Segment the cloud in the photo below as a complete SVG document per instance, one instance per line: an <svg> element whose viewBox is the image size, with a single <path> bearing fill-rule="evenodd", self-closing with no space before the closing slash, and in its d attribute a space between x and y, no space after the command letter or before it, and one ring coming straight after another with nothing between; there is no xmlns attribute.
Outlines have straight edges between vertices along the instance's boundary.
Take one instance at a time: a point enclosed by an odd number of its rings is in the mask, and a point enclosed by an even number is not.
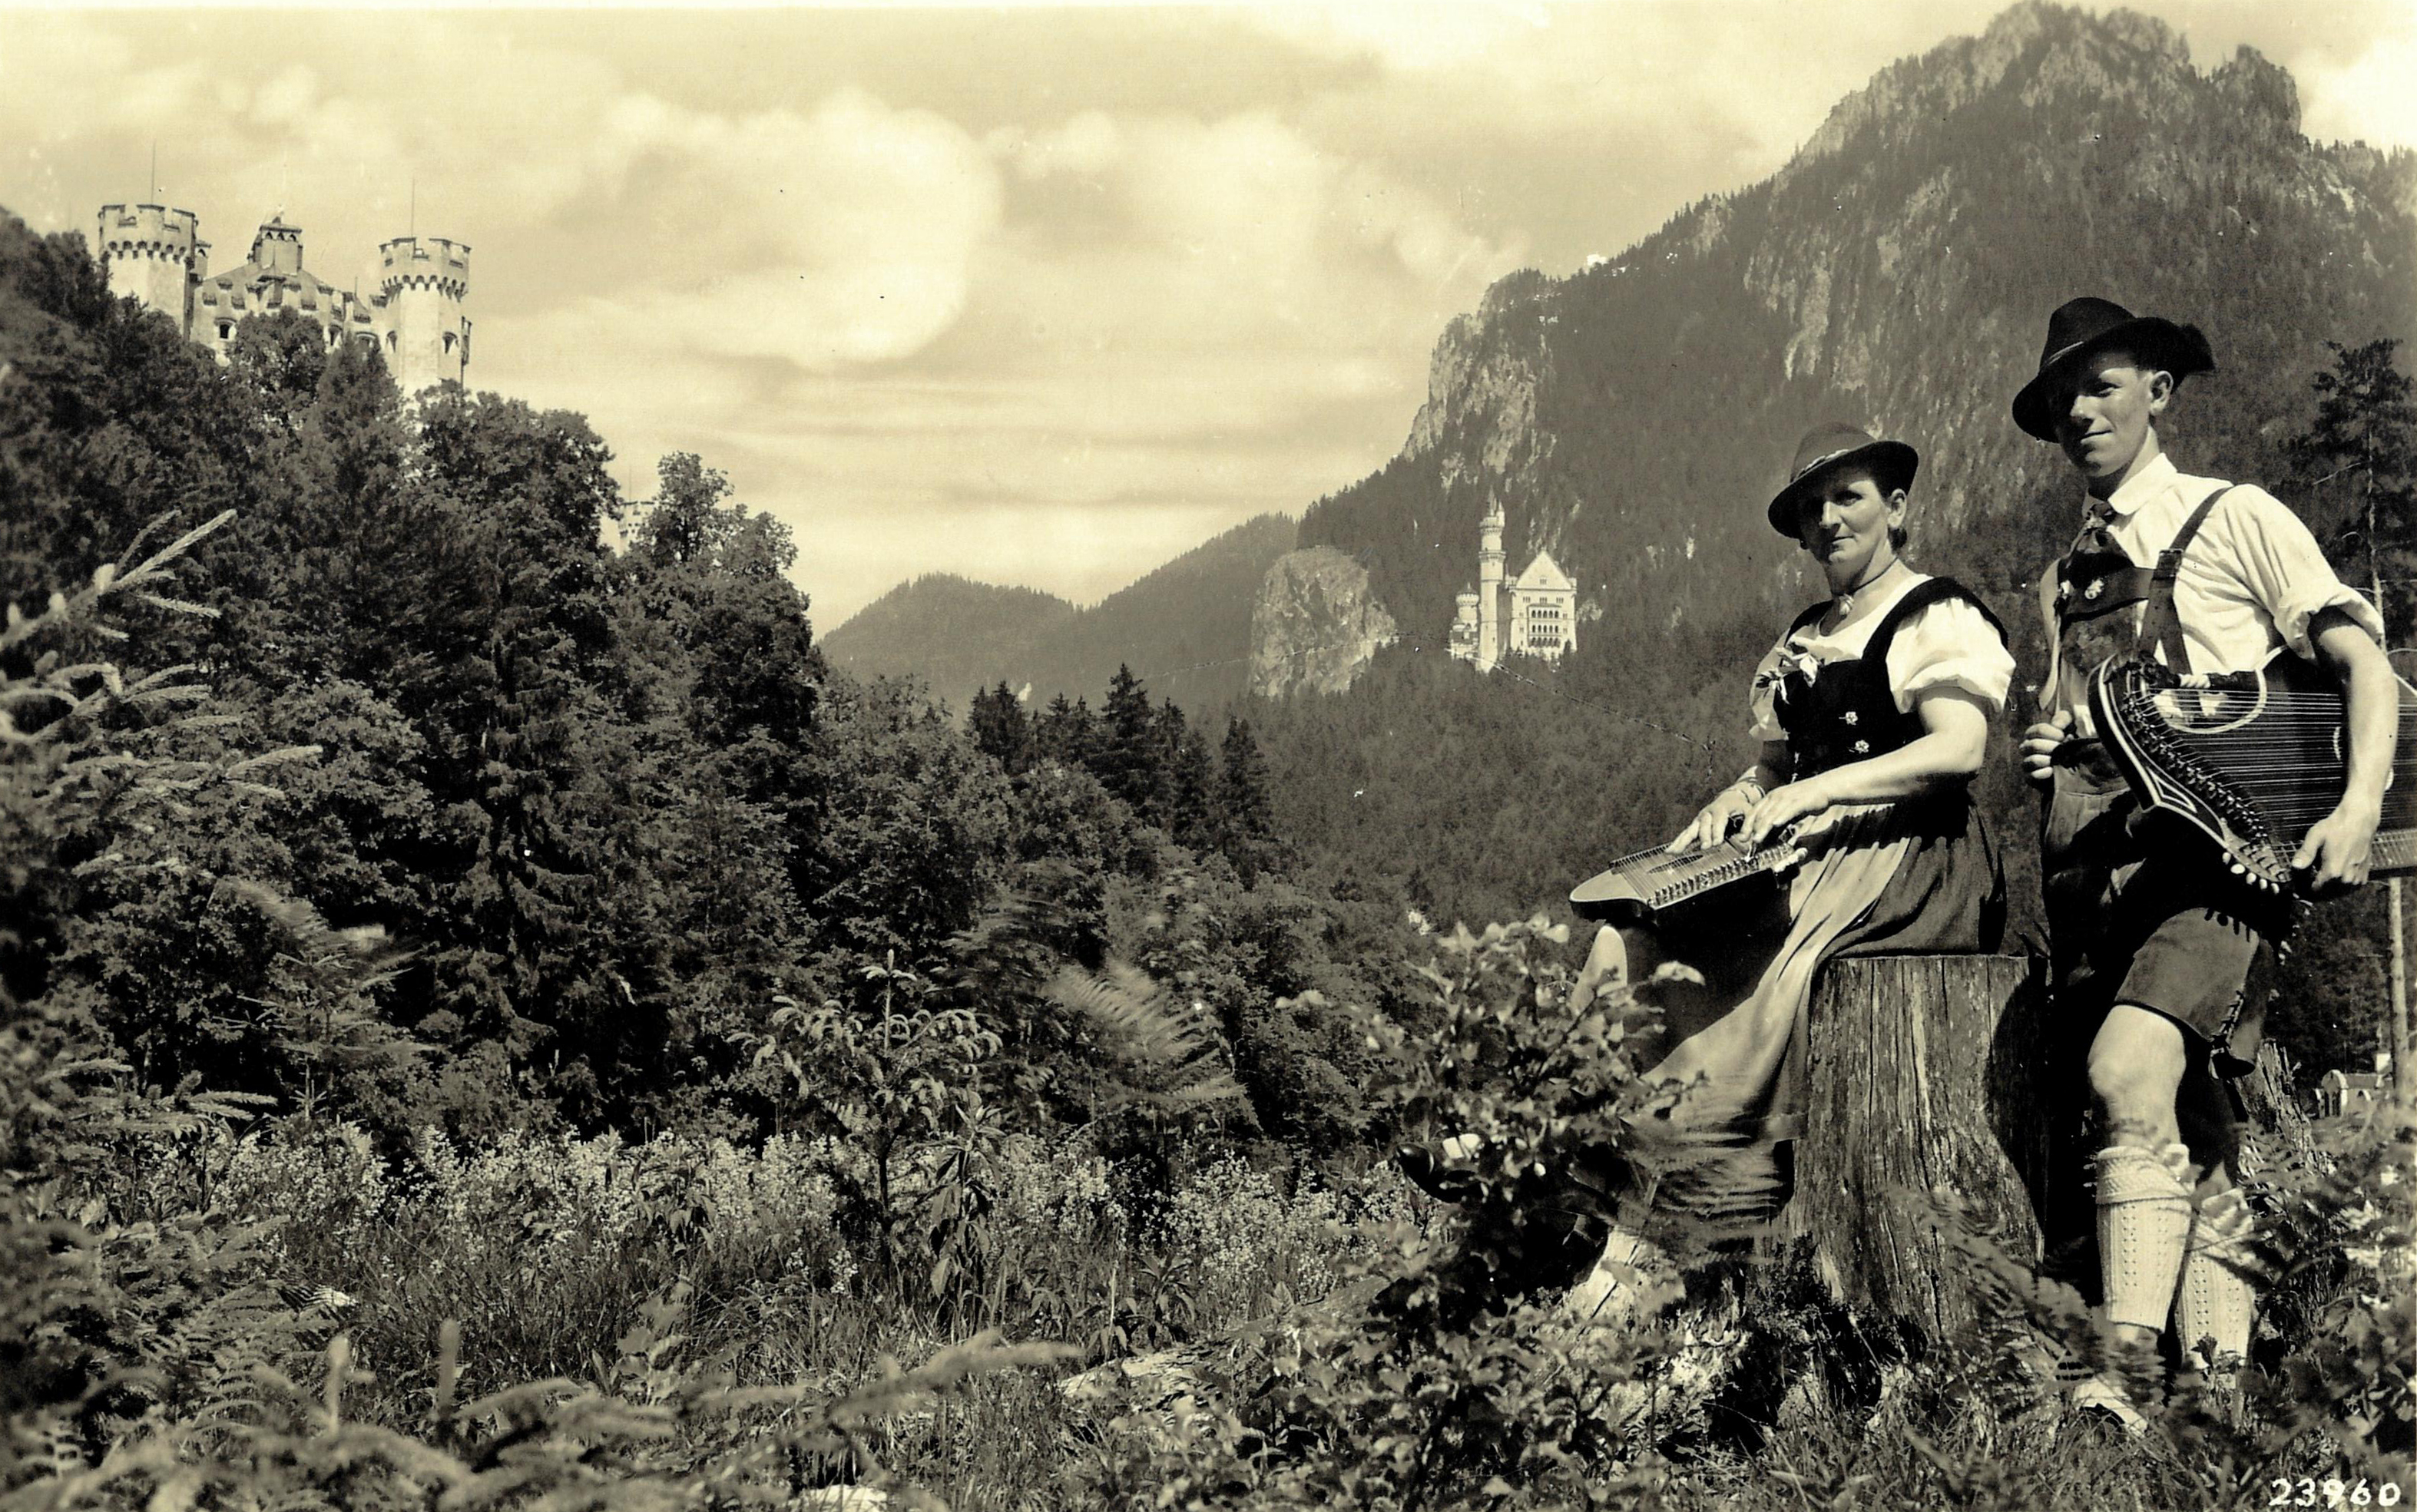
<svg viewBox="0 0 2417 1512"><path fill-rule="evenodd" d="M519 334L537 362L574 361L580 352L777 358L809 369L894 360L912 354L948 328L965 306L972 260L999 218L997 173L979 145L951 124L924 113L896 111L852 90L833 96L808 115L778 111L739 118L688 109L643 94L623 98L606 115L592 157L612 166L595 188L618 222L649 229L652 255L638 262L622 286L588 295Z"/></svg>
<svg viewBox="0 0 2417 1512"><path fill-rule="evenodd" d="M1519 264L1525 247L1475 234L1429 195L1368 163L1331 151L1271 114L1257 112L1207 121L1177 116L1110 118L1090 113L1027 135L994 133L991 148L1011 169L1008 223L986 265L991 291L1013 295L980 310L1002 343L1020 324L1033 356L1090 360L1097 353L1157 349L1169 356L1244 349L1361 355L1414 344L1422 354L1443 317L1473 301L1491 280Z"/></svg>
<svg viewBox="0 0 2417 1512"><path fill-rule="evenodd" d="M2417 24L2404 12L2404 26L2396 35L2379 38L2345 66L2316 62L2301 69L2303 129L2313 138L2320 140L2363 140L2374 145L2417 145L2417 92L2412 92L2411 82L2417 80Z"/></svg>

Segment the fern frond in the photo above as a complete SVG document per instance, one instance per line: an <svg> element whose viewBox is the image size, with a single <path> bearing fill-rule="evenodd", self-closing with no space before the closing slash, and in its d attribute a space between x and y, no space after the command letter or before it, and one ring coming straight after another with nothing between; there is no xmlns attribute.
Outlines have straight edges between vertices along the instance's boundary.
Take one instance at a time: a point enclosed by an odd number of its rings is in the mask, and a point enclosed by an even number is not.
<svg viewBox="0 0 2417 1512"><path fill-rule="evenodd" d="M1224 1047L1203 1005L1179 1001L1163 985L1129 964L1113 960L1103 972L1092 973L1069 965L1052 979L1042 995L1090 1025L1101 1037L1103 1050L1128 1070L1128 1100L1168 1114L1246 1099L1223 1058Z"/></svg>

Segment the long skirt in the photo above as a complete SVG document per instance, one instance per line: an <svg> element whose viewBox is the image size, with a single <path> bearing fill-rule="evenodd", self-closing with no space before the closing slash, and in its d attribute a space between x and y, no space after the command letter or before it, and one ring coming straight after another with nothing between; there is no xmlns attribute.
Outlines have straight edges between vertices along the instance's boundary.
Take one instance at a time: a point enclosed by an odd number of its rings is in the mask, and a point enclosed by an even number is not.
<svg viewBox="0 0 2417 1512"><path fill-rule="evenodd" d="M1789 1194L1787 1143L1802 1135L1810 1000L1820 965L1847 955L1993 952L2002 933L2005 913L2003 873L1977 810L1961 794L1835 810L1807 845L1808 855L1786 880L1736 901L1715 893L1659 929L1603 930L1581 980L1596 990L1625 980L1640 1003L1658 1010L1660 1059L1647 1075L1661 1095L1622 1134L1604 1193L1624 1225L1642 1225L1656 1212L1748 1226L1772 1216Z"/></svg>

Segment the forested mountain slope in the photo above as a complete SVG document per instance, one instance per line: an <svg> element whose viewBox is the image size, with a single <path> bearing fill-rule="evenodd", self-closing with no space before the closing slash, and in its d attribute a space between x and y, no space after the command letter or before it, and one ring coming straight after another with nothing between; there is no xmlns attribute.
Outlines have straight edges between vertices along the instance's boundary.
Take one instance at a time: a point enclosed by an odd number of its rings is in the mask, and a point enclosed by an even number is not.
<svg viewBox="0 0 2417 1512"><path fill-rule="evenodd" d="M918 676L963 708L966 694L1007 676L1044 633L1072 620L1079 612L1072 603L1038 590L980 582L951 574L933 574L904 582L856 613L824 639L824 650L833 663L863 676Z"/></svg>

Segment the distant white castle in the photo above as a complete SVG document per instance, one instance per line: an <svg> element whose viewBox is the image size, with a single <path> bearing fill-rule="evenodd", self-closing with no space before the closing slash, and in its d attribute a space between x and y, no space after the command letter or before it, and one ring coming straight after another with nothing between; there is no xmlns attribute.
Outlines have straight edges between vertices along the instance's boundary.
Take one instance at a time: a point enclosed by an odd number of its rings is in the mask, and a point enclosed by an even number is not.
<svg viewBox="0 0 2417 1512"><path fill-rule="evenodd" d="M1505 558L1501 543L1505 519L1497 501L1481 522L1478 586L1459 593L1450 637L1451 656L1474 661L1481 672L1490 672L1507 655L1521 654L1557 659L1574 646L1576 622L1575 585L1546 551L1540 550L1514 582L1504 582Z"/></svg>
<svg viewBox="0 0 2417 1512"><path fill-rule="evenodd" d="M94 249L105 266L112 295L129 295L170 317L188 340L205 345L223 363L239 324L247 315L293 309L318 326L328 348L347 340L378 347L405 397L442 381L465 382L472 323L463 313L468 291L468 245L446 238L408 235L380 244L378 292L358 297L304 269L302 232L276 216L258 229L245 265L213 276L208 270L208 249L193 211L153 204L112 204L99 210Z"/></svg>

